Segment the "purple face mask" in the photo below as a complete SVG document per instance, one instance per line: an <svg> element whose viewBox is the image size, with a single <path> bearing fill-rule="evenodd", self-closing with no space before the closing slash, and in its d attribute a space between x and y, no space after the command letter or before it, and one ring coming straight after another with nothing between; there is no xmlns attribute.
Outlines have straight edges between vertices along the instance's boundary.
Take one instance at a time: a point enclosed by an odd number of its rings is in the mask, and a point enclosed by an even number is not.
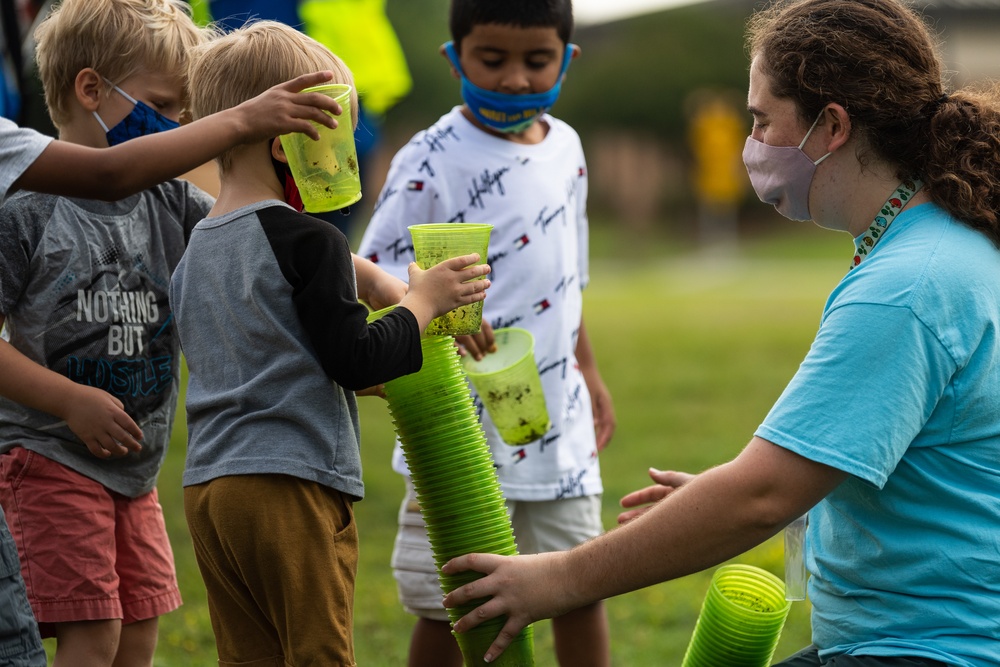
<svg viewBox="0 0 1000 667"><path fill-rule="evenodd" d="M810 220L809 203L809 191L817 166L833 152L828 153L814 162L801 150L822 115L822 111L798 146L771 146L748 136L743 153L743 159L753 188L762 202L773 205L782 216L793 220Z"/></svg>

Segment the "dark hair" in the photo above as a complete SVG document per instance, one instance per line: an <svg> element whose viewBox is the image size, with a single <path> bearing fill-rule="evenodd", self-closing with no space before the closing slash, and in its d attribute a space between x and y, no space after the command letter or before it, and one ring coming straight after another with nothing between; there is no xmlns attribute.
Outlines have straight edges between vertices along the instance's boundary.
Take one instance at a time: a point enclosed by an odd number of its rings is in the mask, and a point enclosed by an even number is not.
<svg viewBox="0 0 1000 667"><path fill-rule="evenodd" d="M875 157L895 166L899 178L920 177L929 196L951 214L985 234L1000 246L1000 94L1000 86L978 90L968 89L946 94L936 39L920 16L898 0L779 0L775 4L753 15L748 22L747 49L769 79L774 96L794 100L802 119L814 119L826 103L840 103L850 115L852 126Z"/></svg>
<svg viewBox="0 0 1000 667"><path fill-rule="evenodd" d="M519 27L555 27L563 43L569 43L574 29L572 0L452 0L450 9L449 24L450 30L456 49L460 49L462 39L469 34L475 25L490 24L511 25Z"/></svg>

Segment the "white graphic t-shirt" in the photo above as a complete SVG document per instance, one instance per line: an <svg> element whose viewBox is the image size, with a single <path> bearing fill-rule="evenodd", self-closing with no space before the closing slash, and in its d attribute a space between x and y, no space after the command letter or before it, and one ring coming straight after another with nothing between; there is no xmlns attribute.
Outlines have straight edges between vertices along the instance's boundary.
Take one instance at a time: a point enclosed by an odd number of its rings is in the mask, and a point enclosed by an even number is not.
<svg viewBox="0 0 1000 667"><path fill-rule="evenodd" d="M426 130L417 134L395 157L358 252L398 278L407 279L407 267L414 257L408 225L427 223L468 222L492 224L488 261L492 268L483 317L496 329L515 326L530 331L535 337L535 356L553 428L543 437L524 446L505 445L479 400L475 398L505 496L514 500L542 501L602 493L590 396L574 354L582 316L582 291L588 281L587 171L579 136L565 123L547 115L540 119L551 128L542 143L525 145L495 137L478 129L455 108ZM393 456L393 468L405 475L407 471L398 441Z"/></svg>

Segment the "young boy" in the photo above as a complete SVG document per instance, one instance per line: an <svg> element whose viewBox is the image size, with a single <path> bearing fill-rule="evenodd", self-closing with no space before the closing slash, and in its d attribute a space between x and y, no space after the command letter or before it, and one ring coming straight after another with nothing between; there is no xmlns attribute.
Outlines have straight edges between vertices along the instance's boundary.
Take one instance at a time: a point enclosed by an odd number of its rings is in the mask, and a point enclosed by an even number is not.
<svg viewBox="0 0 1000 667"><path fill-rule="evenodd" d="M294 131L316 133L309 120L327 123L335 122L321 110L340 111L328 96L296 93L304 88L322 83L331 77L328 71L303 76L274 87L242 105L169 132L141 137L110 149L91 148L53 139L28 129L23 129L7 119L0 119L0 203L13 190L20 188L68 196L85 193L98 199L115 200L186 172L207 161L223 150L243 142ZM34 616L30 608L16 548L0 506L0 654L14 667L45 667L47 660ZM18 380L5 371L0 379Z"/></svg>
<svg viewBox="0 0 1000 667"><path fill-rule="evenodd" d="M483 334L459 340L477 358L490 349L493 328L516 326L532 331L552 428L542 439L522 447L505 446L485 411L481 414L511 517L520 554L562 550L602 533L598 453L612 437L614 418L610 397L597 369L583 323L581 293L587 282L586 166L578 136L569 126L545 113L557 99L565 70L580 50L569 42L573 24L570 0L452 0L449 16L453 41L441 48L460 84L465 104L450 111L427 130L416 135L396 156L358 252L402 279L413 252L406 225L428 222L471 221L494 224L489 250L496 283L485 306ZM411 640L409 665L460 665L462 659L447 622L434 561L411 484L400 511L393 565L403 605L418 618ZM556 652L561 665L605 665L609 660L607 620L601 604L553 620ZM394 468L405 475L405 466L398 443L393 458Z"/></svg>
<svg viewBox="0 0 1000 667"><path fill-rule="evenodd" d="M211 199L185 182L173 181L112 203L25 193L8 200L0 210L0 323L6 323L9 340L0 341L0 496L15 539L29 599L43 636L57 637L56 663L78 665L151 665L157 635L157 617L180 604L170 547L154 487L172 425L178 382L178 351L167 302L168 277L181 256L189 229L211 207ZM44 179L58 157L64 158L63 168L102 163L100 149L122 158L135 151L106 147L177 123L183 98L187 51L204 38L177 1L64 0L36 31L39 68L51 116L61 135L55 143L21 131L10 144L14 185L76 194L86 178L55 175L51 183ZM175 132L181 146L216 128L226 137L222 143L203 136L217 151L239 139L255 138L272 123L225 129L239 116ZM170 147L157 168L135 164L128 188L191 166ZM148 150L167 145L152 138L133 142ZM102 186L94 194L114 194L120 187ZM287 90L278 96L289 117ZM34 641L21 642L35 658ZM113 159L101 172L116 173Z"/></svg>
<svg viewBox="0 0 1000 667"><path fill-rule="evenodd" d="M171 283L170 295L190 375L186 399L189 435L185 474L185 512L205 586L221 664L353 665L353 600L358 540L352 506L363 494L355 392L421 368L420 334L433 317L482 299L490 281L464 282L488 273L488 266L470 266L479 256L460 257L423 272L411 266L409 287L365 260L352 258L347 239L333 225L297 212L285 203L282 176L287 162L278 139L239 148L219 156L221 193L209 217L198 224ZM195 118L238 104L274 82L317 67L334 70L336 81L353 85L350 71L324 46L285 24L262 20L228 34L198 50L189 73ZM377 310L401 299L395 310L369 325L359 296Z"/></svg>

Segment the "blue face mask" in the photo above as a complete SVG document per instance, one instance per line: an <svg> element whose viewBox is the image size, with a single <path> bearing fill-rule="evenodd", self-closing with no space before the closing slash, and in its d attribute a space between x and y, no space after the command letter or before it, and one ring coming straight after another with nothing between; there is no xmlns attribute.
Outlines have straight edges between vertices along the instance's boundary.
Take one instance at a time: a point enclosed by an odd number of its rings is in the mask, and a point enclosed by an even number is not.
<svg viewBox="0 0 1000 667"><path fill-rule="evenodd" d="M574 46L568 43L556 84L546 92L518 95L496 92L481 88L470 82L464 73L459 63L459 57L453 43L449 41L444 45L447 56L461 76L461 93L464 101L474 117L484 125L494 130L507 133L515 133L524 131L544 113L553 106L559 97L562 81L572 58Z"/></svg>
<svg viewBox="0 0 1000 667"><path fill-rule="evenodd" d="M134 99L117 86L107 82L119 93L135 105L129 114L110 130L95 110L93 114L105 132L109 147L119 144L131 139L179 127L179 123L169 119L142 102Z"/></svg>

